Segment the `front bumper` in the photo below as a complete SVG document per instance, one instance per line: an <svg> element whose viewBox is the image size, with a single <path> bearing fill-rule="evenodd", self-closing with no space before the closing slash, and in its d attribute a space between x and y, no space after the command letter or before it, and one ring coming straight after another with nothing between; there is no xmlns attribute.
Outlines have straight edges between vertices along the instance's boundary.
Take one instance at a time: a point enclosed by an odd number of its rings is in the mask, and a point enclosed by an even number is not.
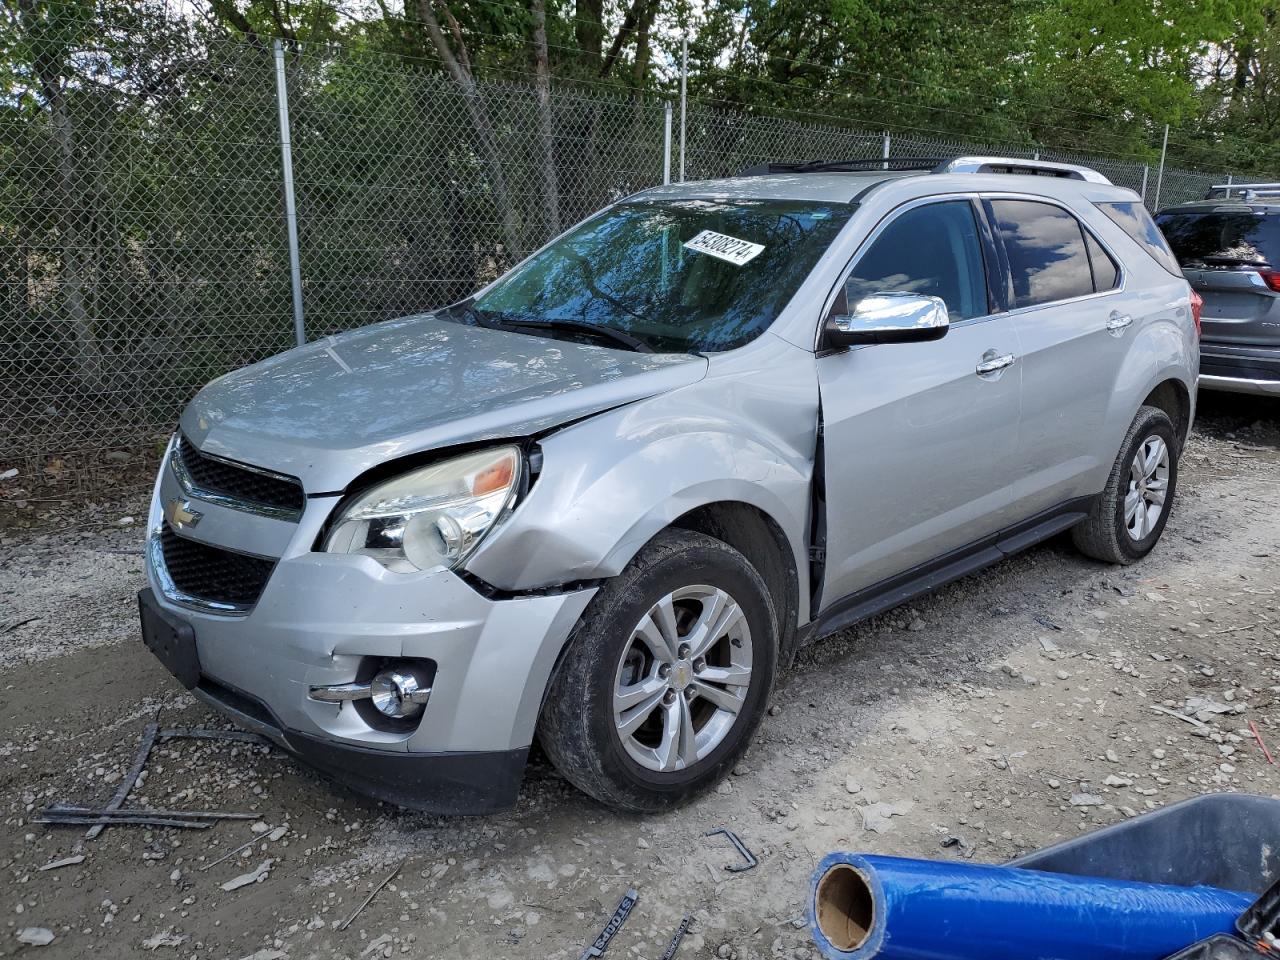
<svg viewBox="0 0 1280 960"><path fill-rule="evenodd" d="M407 808L448 815L481 815L507 809L516 803L529 747L489 751L406 753L369 748L291 730L279 724L266 705L205 677L191 692L203 703L225 714L245 728L264 735L287 752L336 781L360 793Z"/></svg>
<svg viewBox="0 0 1280 960"><path fill-rule="evenodd" d="M310 498L302 517L283 538L279 520L263 520L251 530L275 539L269 550L261 538L247 548L279 558L253 608L233 614L193 607L174 595L154 554L148 562L149 584L159 608L193 628L201 674L193 694L323 771L365 793L403 805L446 813L485 812L514 803L545 690L564 643L595 591L584 589L495 599L481 594L455 573L396 574L367 557L312 552L311 546L337 498ZM351 705L311 699L310 687L354 682L365 658L427 658L437 665L431 695L416 726L409 730L375 729ZM245 548L243 525L254 521L200 500L204 519L186 535L229 549ZM164 524L163 504L182 493L163 469L149 519L153 530Z"/></svg>

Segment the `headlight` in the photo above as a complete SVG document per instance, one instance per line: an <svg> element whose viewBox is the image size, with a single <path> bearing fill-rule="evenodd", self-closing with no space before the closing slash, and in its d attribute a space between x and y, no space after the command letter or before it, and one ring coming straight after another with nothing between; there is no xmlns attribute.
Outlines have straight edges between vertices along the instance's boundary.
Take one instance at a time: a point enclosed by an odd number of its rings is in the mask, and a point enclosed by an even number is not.
<svg viewBox="0 0 1280 960"><path fill-rule="evenodd" d="M469 454L421 468L371 489L344 509L324 544L327 552L370 555L391 570L399 572L425 571L454 568L462 562L511 504L519 487L523 459L519 449L511 445Z"/></svg>

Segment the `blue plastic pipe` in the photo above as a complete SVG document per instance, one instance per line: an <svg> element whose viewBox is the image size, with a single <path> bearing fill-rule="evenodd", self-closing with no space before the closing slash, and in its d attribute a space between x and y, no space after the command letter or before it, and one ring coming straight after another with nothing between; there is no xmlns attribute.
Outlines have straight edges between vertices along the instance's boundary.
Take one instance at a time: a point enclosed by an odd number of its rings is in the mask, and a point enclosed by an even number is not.
<svg viewBox="0 0 1280 960"><path fill-rule="evenodd" d="M827 960L1158 960L1213 934L1232 931L1237 918L1255 899L1254 895L1202 886L1184 887L1050 873L1006 867L833 852L822 861L811 882L809 920L814 940Z"/></svg>

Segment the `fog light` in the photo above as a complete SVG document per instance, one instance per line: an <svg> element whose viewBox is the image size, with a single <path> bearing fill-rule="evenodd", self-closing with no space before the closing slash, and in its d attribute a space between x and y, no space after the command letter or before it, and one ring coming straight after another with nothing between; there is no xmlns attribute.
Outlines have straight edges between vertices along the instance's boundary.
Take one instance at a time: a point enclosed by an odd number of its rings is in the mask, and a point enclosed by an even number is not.
<svg viewBox="0 0 1280 960"><path fill-rule="evenodd" d="M383 715L395 718L409 718L420 714L429 698L431 687L424 684L411 668L392 667L383 670L374 677L370 685L371 691L370 699L374 707Z"/></svg>

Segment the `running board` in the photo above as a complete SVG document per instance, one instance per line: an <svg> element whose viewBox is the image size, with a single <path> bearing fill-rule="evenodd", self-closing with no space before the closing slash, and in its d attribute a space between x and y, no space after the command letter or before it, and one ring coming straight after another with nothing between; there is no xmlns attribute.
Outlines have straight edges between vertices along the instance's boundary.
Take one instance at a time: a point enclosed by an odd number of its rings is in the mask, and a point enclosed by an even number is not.
<svg viewBox="0 0 1280 960"><path fill-rule="evenodd" d="M987 567L1064 531L1086 519L1093 498L1083 498L1071 501L1029 520L843 598L821 613L813 624L805 641L812 641L828 636L859 622L934 591L948 583Z"/></svg>

